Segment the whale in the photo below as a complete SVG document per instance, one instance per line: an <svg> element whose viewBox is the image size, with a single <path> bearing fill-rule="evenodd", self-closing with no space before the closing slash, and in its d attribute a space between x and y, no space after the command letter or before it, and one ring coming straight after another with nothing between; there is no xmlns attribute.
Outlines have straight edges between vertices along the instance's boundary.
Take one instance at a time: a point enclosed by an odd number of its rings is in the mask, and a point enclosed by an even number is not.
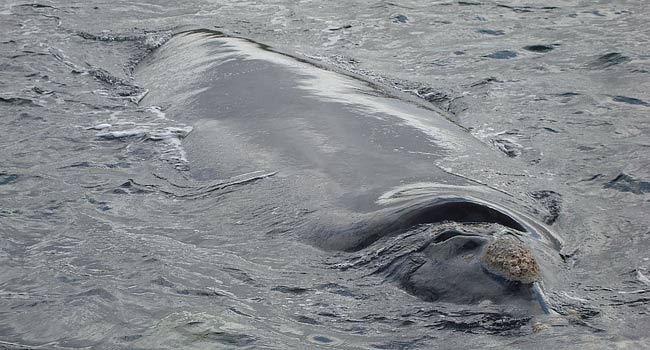
<svg viewBox="0 0 650 350"><path fill-rule="evenodd" d="M372 270L414 296L426 301L474 304L485 302L524 305L547 312L550 307L541 287L559 283L561 237L520 205L516 195L450 170L447 164L463 164L498 169L510 161L450 120L444 112L354 73L342 71L306 56L292 55L248 39L209 30L202 29L179 32L141 61L134 71L136 81L149 91L139 104L161 108L166 116L192 126L192 132L182 141L188 164L186 172L194 181L210 181L259 174L257 184L246 189L246 200L262 202L270 211L309 212L286 229L292 235L324 251L351 255L398 246L402 248ZM249 213L232 212L245 223ZM258 214L270 220L270 213Z"/></svg>

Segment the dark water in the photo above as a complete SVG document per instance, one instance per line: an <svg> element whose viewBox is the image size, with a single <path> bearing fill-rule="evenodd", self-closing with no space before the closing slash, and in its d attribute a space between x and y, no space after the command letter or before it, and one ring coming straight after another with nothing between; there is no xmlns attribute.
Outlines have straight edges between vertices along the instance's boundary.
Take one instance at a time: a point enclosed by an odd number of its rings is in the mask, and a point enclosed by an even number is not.
<svg viewBox="0 0 650 350"><path fill-rule="evenodd" d="M648 12L644 1L495 1L421 2L354 1L335 4L309 1L191 2L5 2L0 5L0 143L0 348L358 348L381 349L449 348L648 348L650 285L649 153L650 71ZM431 302L406 291L382 271L444 227L432 225L416 229L355 252L326 251L295 237L295 230L327 210L305 205L277 206L272 199L259 199L259 188L280 183L273 169L245 169L215 178L197 170L191 142L205 130L193 120L171 112L175 101L148 102L146 80L138 77L152 52L176 33L191 29L219 30L252 39L410 95L441 110L492 153L445 159L443 169L507 194L521 211L548 225L563 241L555 271L559 281L546 287L558 315L524 312L486 303ZM308 191L282 195L299 204L309 199ZM456 230L480 231L488 228L446 223ZM225 140L216 151L237 158Z"/></svg>

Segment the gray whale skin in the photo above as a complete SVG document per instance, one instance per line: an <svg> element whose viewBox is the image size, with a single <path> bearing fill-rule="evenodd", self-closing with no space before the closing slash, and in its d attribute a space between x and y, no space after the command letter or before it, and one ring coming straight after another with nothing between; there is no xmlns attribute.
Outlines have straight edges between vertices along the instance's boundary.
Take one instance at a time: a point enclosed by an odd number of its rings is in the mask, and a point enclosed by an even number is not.
<svg viewBox="0 0 650 350"><path fill-rule="evenodd" d="M425 300L472 304L484 301L538 305L529 284L507 280L485 268L480 259L487 243L504 234L513 235L532 248L541 268L541 277L547 285L555 283L558 253L561 242L547 227L523 213L511 209L516 203L507 196L443 169L444 162L467 158L484 163L485 167L498 167L504 159L435 110L404 98L351 74L331 71L307 60L299 59L246 39L227 36L215 31L195 30L177 34L140 63L135 78L150 91L140 104L161 106L169 117L193 125L193 131L184 141L191 178L202 181L227 178L263 170L275 174L246 189L269 206L293 209L307 208L314 213L291 229L298 237L321 249L354 253L368 249L379 243L433 223L443 223L430 230L419 230L429 238L417 240L418 246L391 261L378 271L410 293Z"/></svg>

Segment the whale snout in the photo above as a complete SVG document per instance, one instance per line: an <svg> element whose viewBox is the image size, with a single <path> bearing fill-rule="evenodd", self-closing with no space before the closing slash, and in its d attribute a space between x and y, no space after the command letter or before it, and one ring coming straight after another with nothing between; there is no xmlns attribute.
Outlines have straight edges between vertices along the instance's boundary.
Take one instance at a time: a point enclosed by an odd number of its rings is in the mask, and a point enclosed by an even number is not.
<svg viewBox="0 0 650 350"><path fill-rule="evenodd" d="M324 247L359 253L370 250L383 257L377 273L383 274L388 281L395 283L405 291L426 301L436 301L460 304L478 304L484 302L506 305L517 305L533 310L547 311L549 304L544 295L542 285L548 279L553 282L559 256L551 233L544 226L533 221L527 216L481 199L457 196L442 196L376 212L357 222L341 229L318 235Z"/></svg>
<svg viewBox="0 0 650 350"><path fill-rule="evenodd" d="M427 301L442 301L465 304L473 304L488 300L495 303L500 303L514 298L518 299L533 300L534 296L529 285L523 281L506 279L486 270L482 261L486 252L491 249L491 239L476 235L451 235L447 233L445 239L435 239L425 248L420 252L414 253L400 261L393 261L394 271L401 270L398 279L400 285L407 291ZM415 261L419 261L420 265L408 272L408 265Z"/></svg>

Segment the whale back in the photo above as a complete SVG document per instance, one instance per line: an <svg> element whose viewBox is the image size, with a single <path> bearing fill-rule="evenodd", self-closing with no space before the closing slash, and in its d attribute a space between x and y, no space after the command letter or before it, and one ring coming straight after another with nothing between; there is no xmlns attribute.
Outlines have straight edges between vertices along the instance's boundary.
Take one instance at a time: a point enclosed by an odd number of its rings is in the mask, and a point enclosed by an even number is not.
<svg viewBox="0 0 650 350"><path fill-rule="evenodd" d="M523 212L515 210L517 203L512 197L445 170L444 163L469 157L496 167L502 159L489 148L446 118L442 112L403 99L370 82L319 66L313 62L287 55L246 39L230 37L211 31L191 31L178 34L146 58L137 68L136 77L150 92L140 103L162 108L168 116L192 125L194 130L184 141L191 177L197 181L224 179L261 171L275 174L271 184L259 186L257 199L273 207L293 208L316 213L291 229L315 246L328 250L354 252L369 248L388 237L396 237L427 225L452 223L463 224L491 224L517 232L542 247L544 258L551 256L546 248L558 249L562 242L547 227ZM405 289L428 300L446 299L461 302L478 302L481 298L510 295L531 298L527 288L518 289L495 279L480 266L480 255L492 234L465 235L427 244L417 254L428 262L409 269L414 260L400 258L389 263L392 278ZM412 199L399 195L414 189L413 184L425 184ZM453 299L460 289L468 298ZM471 258L462 258L465 250L472 251Z"/></svg>

